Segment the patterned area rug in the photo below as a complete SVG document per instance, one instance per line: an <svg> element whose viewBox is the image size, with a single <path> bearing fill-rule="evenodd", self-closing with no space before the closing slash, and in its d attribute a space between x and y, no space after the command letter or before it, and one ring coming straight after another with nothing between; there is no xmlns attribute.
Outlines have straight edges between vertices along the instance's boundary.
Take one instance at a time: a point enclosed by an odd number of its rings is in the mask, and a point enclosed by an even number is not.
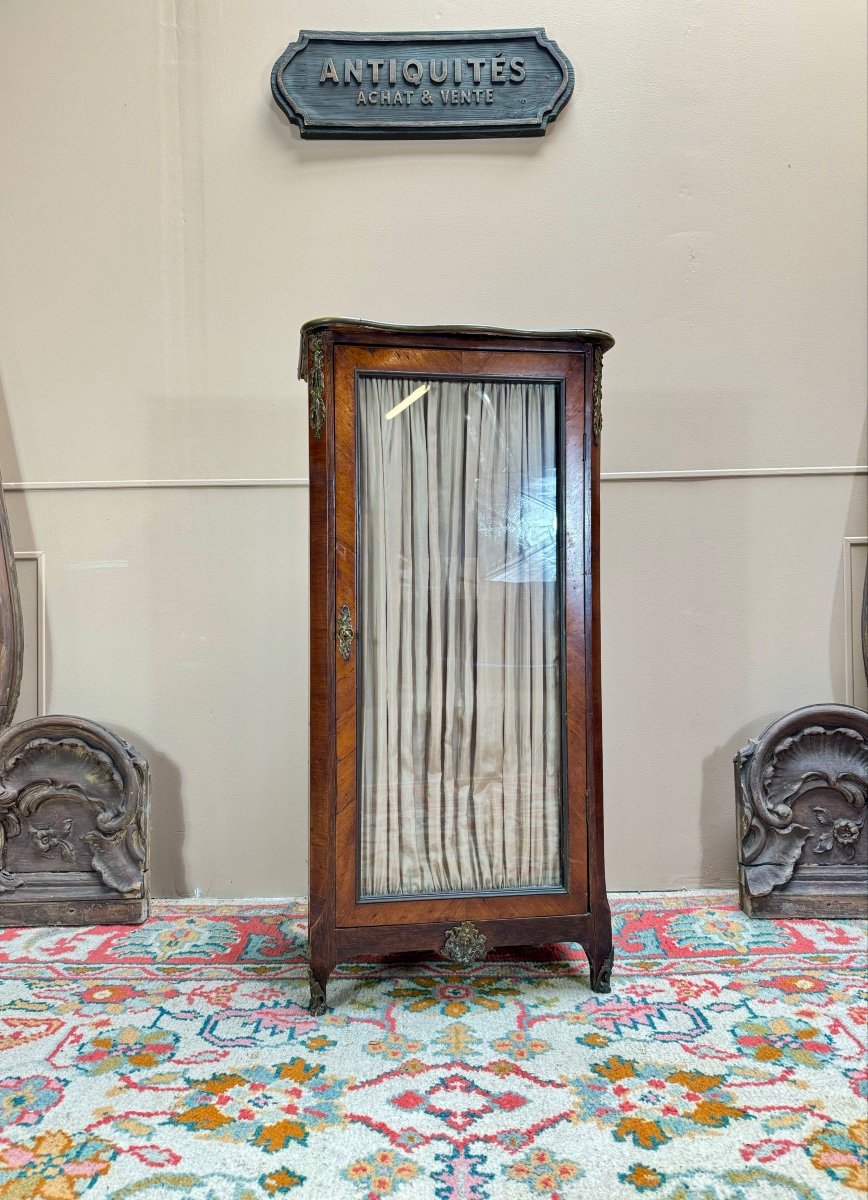
<svg viewBox="0 0 868 1200"><path fill-rule="evenodd" d="M854 1196L866 1190L866 930L853 922L748 921L729 892L624 895L613 900L618 945L611 996L590 993L584 954L574 945L521 958L502 955L464 972L444 963L362 963L340 968L328 989L332 1011L316 1021L306 1011L304 912L302 904L159 904L145 927L0 932L0 1196L5 1200L167 1200L251 1200L292 1194L328 1198L487 1200L647 1197L651 1200L799 1200Z"/></svg>

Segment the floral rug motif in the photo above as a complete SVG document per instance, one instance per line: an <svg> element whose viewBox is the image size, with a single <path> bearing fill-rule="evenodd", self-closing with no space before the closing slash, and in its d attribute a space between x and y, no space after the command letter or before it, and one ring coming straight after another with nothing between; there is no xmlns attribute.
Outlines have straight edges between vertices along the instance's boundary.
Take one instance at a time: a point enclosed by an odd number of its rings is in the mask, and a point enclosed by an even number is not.
<svg viewBox="0 0 868 1200"><path fill-rule="evenodd" d="M584 953L572 945L519 955L498 954L465 971L445 962L362 962L340 966L329 984L330 1011L315 1020L308 1012L303 903L159 903L145 926L0 931L0 1200L255 1200L292 1195L344 1200L541 1200L818 1200L855 1197L868 1191L868 1061L866 1057L866 929L858 922L748 920L728 892L627 894L612 900L617 946L611 995L590 993Z"/></svg>

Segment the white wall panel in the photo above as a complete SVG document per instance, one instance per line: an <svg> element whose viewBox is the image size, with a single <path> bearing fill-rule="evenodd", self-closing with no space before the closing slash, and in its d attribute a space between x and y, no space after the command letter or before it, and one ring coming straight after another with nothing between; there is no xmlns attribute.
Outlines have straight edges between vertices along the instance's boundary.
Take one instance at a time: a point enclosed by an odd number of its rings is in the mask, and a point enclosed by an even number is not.
<svg viewBox="0 0 868 1200"><path fill-rule="evenodd" d="M20 691L15 716L16 721L26 720L41 714L44 704L45 662L45 634L43 582L44 556L37 551L17 551L15 556L23 629L23 665Z"/></svg>
<svg viewBox="0 0 868 1200"><path fill-rule="evenodd" d="M145 754L153 772L153 884L156 894L267 895L299 893L306 889L307 669L306 489L255 488L15 494L6 497L16 545L36 539L46 556L47 711L76 713L112 727Z"/></svg>

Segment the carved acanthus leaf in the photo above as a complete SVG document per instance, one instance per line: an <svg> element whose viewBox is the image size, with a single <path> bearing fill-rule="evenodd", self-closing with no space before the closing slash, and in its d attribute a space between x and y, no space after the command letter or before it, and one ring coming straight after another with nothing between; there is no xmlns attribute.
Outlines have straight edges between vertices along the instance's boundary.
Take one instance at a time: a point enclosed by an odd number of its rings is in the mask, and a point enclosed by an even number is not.
<svg viewBox="0 0 868 1200"><path fill-rule="evenodd" d="M142 885L142 877L141 873L142 861L130 853L129 839L123 834L116 834L108 838L97 832L91 832L84 835L83 839L92 851L92 865L106 885L127 896L140 894Z"/></svg>
<svg viewBox="0 0 868 1200"><path fill-rule="evenodd" d="M802 825L791 825L788 830L769 829L764 839L757 861L744 863L745 876L751 894L755 896L766 896L775 888L787 883L791 878L806 841L811 831Z"/></svg>
<svg viewBox="0 0 868 1200"><path fill-rule="evenodd" d="M753 755L757 748L758 743L756 739L750 739L747 744L738 751L735 757L736 764L740 767L745 765Z"/></svg>

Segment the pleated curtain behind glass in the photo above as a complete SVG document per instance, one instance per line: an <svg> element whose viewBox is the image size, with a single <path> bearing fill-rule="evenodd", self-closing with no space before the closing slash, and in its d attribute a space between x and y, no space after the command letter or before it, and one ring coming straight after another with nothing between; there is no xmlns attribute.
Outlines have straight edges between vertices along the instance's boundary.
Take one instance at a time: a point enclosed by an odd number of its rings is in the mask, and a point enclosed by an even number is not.
<svg viewBox="0 0 868 1200"><path fill-rule="evenodd" d="M561 886L561 661L557 534L557 385L519 381L429 381L428 392L391 420L385 415L424 380L361 376L358 381L358 736L360 873L363 897Z"/></svg>

